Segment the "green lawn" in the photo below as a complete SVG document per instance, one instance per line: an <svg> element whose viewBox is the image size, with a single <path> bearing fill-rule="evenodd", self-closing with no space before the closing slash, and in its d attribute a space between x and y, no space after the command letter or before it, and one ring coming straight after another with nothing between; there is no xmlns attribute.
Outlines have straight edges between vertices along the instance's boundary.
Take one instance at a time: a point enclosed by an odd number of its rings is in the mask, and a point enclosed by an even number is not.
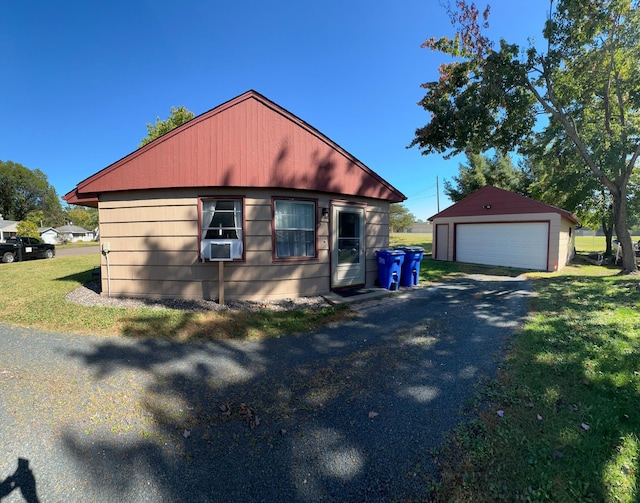
<svg viewBox="0 0 640 503"><path fill-rule="evenodd" d="M442 467L440 478L433 481L433 491L429 501L489 501L640 502L639 472L640 467L640 281L638 276L618 276L619 268L590 266L579 256L575 264L564 268L560 273L528 273L536 295L530 301L530 314L522 330L518 333L501 366L498 379L481 383L476 398L465 406L468 421L449 438L444 448L435 453ZM427 257L420 268L422 281L470 272L512 275L514 271L436 262ZM412 243L403 241L404 245L425 243L423 238ZM589 251L582 242L577 250Z"/></svg>
<svg viewBox="0 0 640 503"><path fill-rule="evenodd" d="M392 233L390 236L390 247L402 245L405 246L422 246L425 250L425 255L431 255L432 251L432 233Z"/></svg>
<svg viewBox="0 0 640 503"><path fill-rule="evenodd" d="M117 336L154 336L180 340L203 339L228 339L274 337L311 330L318 326L350 316L348 309L337 307L331 307L316 311L305 309L286 311L232 312L228 311L212 312L189 312L170 309L157 310L146 308L83 307L65 300L65 295L92 279L92 270L99 265L100 256L95 254L66 257L59 257L49 260L34 260L9 264L0 264L0 275L3 285L0 291L0 305L1 321L25 326L41 328L47 330Z"/></svg>
<svg viewBox="0 0 640 503"><path fill-rule="evenodd" d="M578 253L604 252L606 248L605 236L576 236L575 241L575 246ZM637 235L636 237L632 237L633 241L636 242L640 239Z"/></svg>

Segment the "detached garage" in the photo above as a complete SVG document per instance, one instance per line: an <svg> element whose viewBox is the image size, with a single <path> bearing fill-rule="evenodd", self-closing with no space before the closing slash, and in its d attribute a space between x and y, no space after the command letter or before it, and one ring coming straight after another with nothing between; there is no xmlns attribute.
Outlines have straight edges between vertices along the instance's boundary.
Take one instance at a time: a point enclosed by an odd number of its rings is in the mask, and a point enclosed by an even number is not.
<svg viewBox="0 0 640 503"><path fill-rule="evenodd" d="M486 186L429 219L433 223L434 259L439 260L511 267L532 270L552 271L561 269L573 258L575 229L579 223L575 216L566 211L496 187Z"/></svg>

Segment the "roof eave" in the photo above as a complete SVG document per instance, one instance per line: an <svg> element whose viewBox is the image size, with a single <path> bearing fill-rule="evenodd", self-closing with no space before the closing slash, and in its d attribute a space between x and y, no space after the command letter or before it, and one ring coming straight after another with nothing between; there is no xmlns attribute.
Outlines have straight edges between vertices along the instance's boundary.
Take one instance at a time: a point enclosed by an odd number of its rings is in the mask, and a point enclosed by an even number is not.
<svg viewBox="0 0 640 503"><path fill-rule="evenodd" d="M62 195L62 199L69 204L71 204L89 207L97 208L99 200L99 195L95 193L90 193L82 194L78 191L77 187L63 196Z"/></svg>

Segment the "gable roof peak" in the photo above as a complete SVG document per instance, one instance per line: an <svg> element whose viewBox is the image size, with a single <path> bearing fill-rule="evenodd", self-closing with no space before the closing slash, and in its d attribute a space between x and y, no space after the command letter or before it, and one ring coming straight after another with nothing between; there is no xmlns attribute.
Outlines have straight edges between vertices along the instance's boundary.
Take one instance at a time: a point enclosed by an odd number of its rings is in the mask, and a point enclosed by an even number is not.
<svg viewBox="0 0 640 503"><path fill-rule="evenodd" d="M254 90L250 89L181 125L80 182L75 188L62 198L70 204L82 204L96 207L101 193L139 190L214 187L236 187L283 188L366 197L394 202L404 201L406 196L333 141L309 124Z"/></svg>

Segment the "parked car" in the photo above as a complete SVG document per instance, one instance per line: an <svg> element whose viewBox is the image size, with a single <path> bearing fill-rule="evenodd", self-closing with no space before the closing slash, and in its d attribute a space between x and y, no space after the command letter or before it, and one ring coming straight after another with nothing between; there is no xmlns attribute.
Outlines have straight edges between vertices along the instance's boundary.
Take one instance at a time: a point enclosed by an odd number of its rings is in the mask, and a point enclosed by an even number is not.
<svg viewBox="0 0 640 503"><path fill-rule="evenodd" d="M0 257L3 263L7 263L34 258L53 258L55 255L55 245L46 243L42 239L31 237L15 236L7 239L5 243L0 243Z"/></svg>

